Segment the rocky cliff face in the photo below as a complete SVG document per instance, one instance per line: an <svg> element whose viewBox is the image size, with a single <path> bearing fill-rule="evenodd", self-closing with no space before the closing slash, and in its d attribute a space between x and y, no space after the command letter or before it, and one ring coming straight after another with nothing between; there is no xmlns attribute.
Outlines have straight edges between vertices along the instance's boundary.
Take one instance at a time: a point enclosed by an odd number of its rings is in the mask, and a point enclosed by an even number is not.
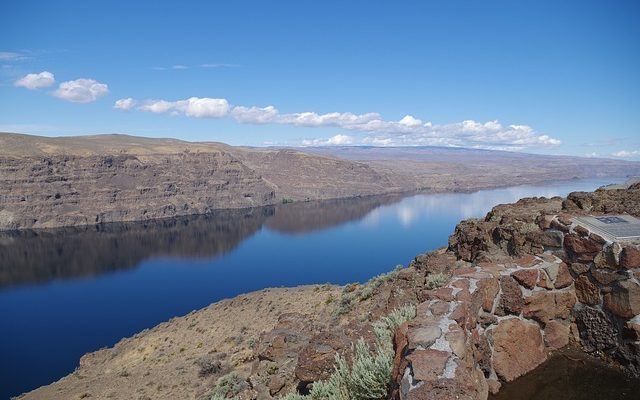
<svg viewBox="0 0 640 400"><path fill-rule="evenodd" d="M640 163L611 160L584 159L498 152L420 148L416 149L374 149L359 157L348 159L307 149L262 149L234 147L212 142L194 143L171 139L157 139L119 135L50 138L16 134L0 133L0 230L84 225L116 221L143 221L158 218L207 213L214 209L246 208L292 200L297 201L343 198L413 191L469 191L508 185L540 183L551 180L598 177L617 177L640 174Z"/></svg>
<svg viewBox="0 0 640 400"><path fill-rule="evenodd" d="M273 188L254 172L228 153L220 152L144 155L96 155L82 156L0 157L0 229L35 228L90 224L120 221L137 221L193 214L206 214L215 209L255 207L272 203L275 195Z"/></svg>
<svg viewBox="0 0 640 400"><path fill-rule="evenodd" d="M395 399L484 399L488 392L497 392L503 384L531 371L547 359L548 355L573 343L584 351L623 367L636 376L640 375L640 242L610 242L576 222L575 218L586 213L605 215L610 211L637 215L640 204L640 187L634 185L624 190L599 190L593 193L572 193L566 200L537 198L522 200L515 204L495 207L483 220L468 220L459 224L449 242L449 252L468 265L462 268L447 267L453 277L443 288L422 291L417 319L401 327L396 336ZM425 336L426 332L436 332L426 345L411 339Z"/></svg>

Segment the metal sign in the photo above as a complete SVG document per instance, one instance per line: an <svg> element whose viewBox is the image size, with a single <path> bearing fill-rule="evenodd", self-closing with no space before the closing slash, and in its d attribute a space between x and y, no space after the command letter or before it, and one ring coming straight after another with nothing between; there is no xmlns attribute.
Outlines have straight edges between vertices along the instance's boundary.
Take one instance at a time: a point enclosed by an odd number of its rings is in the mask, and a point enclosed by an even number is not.
<svg viewBox="0 0 640 400"><path fill-rule="evenodd" d="M608 215L604 216L591 216L579 217L575 219L576 224L580 225L601 236L609 241L627 241L640 239L640 220L630 215Z"/></svg>

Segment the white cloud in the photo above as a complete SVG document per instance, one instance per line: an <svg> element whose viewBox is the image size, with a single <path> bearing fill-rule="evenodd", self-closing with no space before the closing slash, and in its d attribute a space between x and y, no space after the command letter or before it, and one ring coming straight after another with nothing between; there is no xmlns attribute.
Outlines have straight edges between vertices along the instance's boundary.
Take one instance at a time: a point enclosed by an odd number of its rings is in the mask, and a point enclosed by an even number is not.
<svg viewBox="0 0 640 400"><path fill-rule="evenodd" d="M261 108L259 107L251 107L235 106L231 113L234 118L237 121L241 123L262 124L273 122L280 112L273 106L269 106Z"/></svg>
<svg viewBox="0 0 640 400"><path fill-rule="evenodd" d="M516 124L504 125L497 121L480 122L472 120L440 125L423 121L411 115L406 115L398 121L385 120L380 114L374 112L359 114L348 112L334 112L322 114L314 112L280 113L278 109L271 105L264 107L231 106L226 99L192 98L178 101L154 100L146 101L138 109L155 113L167 113L202 118L219 118L230 114L238 123L253 124L278 124L305 127L334 127L359 134L354 136L338 135L328 138L307 139L302 144L307 145L354 144L367 144L379 146L408 146L425 145L446 146L509 150L519 150L530 147L555 146L561 144L560 140L536 131L529 126Z"/></svg>
<svg viewBox="0 0 640 400"><path fill-rule="evenodd" d="M105 95L109 92L107 84L100 83L92 79L83 79L85 78L60 83L59 87L53 93L54 96L71 102L86 103L92 102L97 100L97 98Z"/></svg>
<svg viewBox="0 0 640 400"><path fill-rule="evenodd" d="M53 85L55 81L54 74L48 71L42 71L44 72L27 74L27 75L14 82L14 85L18 87L24 87L31 90L46 87Z"/></svg>
<svg viewBox="0 0 640 400"><path fill-rule="evenodd" d="M205 98L192 97L188 99L170 102L165 100L154 100L146 101L143 105L139 107L140 110L155 113L169 113L175 115L184 115L189 117L204 118L220 118L228 114L230 107L227 99Z"/></svg>
<svg viewBox="0 0 640 400"><path fill-rule="evenodd" d="M633 157L640 156L640 151L638 150L626 151L628 150L623 150L612 153L611 155L615 157L628 158Z"/></svg>
<svg viewBox="0 0 640 400"><path fill-rule="evenodd" d="M399 124L400 124L411 127L416 127L422 125L422 121L418 119L417 119L410 115L406 115L406 116L402 118L399 122Z"/></svg>
<svg viewBox="0 0 640 400"><path fill-rule="evenodd" d="M354 138L350 136L338 134L334 136L327 139L309 139L303 140L302 144L305 146L317 146L340 145L349 145L354 143Z"/></svg>
<svg viewBox="0 0 640 400"><path fill-rule="evenodd" d="M114 107L114 108L122 110L129 110L133 108L137 103L136 102L133 98L123 98L125 99L120 99L115 102Z"/></svg>
<svg viewBox="0 0 640 400"><path fill-rule="evenodd" d="M177 65L173 65L171 68L175 70L185 70L189 68L188 66L179 64Z"/></svg>

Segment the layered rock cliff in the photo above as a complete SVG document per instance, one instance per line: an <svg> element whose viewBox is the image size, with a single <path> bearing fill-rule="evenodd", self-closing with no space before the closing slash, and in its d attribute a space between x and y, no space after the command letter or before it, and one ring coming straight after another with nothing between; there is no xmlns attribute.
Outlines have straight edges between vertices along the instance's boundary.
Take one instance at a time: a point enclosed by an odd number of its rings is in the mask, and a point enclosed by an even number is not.
<svg viewBox="0 0 640 400"><path fill-rule="evenodd" d="M235 147L211 142L194 143L171 139L156 139L119 135L50 138L16 134L0 133L0 230L85 225L118 221L142 221L159 218L209 213L213 210L254 207L282 202L342 198L424 190L434 192L475 190L492 187L577 178L623 176L640 174L640 163L498 152L480 152L462 149L453 150L428 148L408 149L369 149L355 159L311 149L264 149Z"/></svg>

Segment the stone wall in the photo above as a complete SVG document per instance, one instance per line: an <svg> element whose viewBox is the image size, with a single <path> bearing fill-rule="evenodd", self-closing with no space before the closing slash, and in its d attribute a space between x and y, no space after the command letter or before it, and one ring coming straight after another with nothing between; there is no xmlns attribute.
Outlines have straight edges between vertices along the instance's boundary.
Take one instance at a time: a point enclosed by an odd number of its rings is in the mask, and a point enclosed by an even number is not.
<svg viewBox="0 0 640 400"><path fill-rule="evenodd" d="M397 399L482 399L502 385L532 370L546 360L550 353L573 343L588 352L625 367L631 373L640 375L640 253L639 243L611 243L574 222L576 216L605 209L581 208L569 199L525 199L513 205L495 207L484 220L462 221L451 238L449 249L459 260L450 280L444 287L423 291L417 318L399 329L395 337L396 353L393 397ZM625 198L629 207L615 210L636 212L639 199L637 187L605 194L613 202ZM599 204L593 199L602 196L596 193L592 197L579 195L583 204Z"/></svg>

